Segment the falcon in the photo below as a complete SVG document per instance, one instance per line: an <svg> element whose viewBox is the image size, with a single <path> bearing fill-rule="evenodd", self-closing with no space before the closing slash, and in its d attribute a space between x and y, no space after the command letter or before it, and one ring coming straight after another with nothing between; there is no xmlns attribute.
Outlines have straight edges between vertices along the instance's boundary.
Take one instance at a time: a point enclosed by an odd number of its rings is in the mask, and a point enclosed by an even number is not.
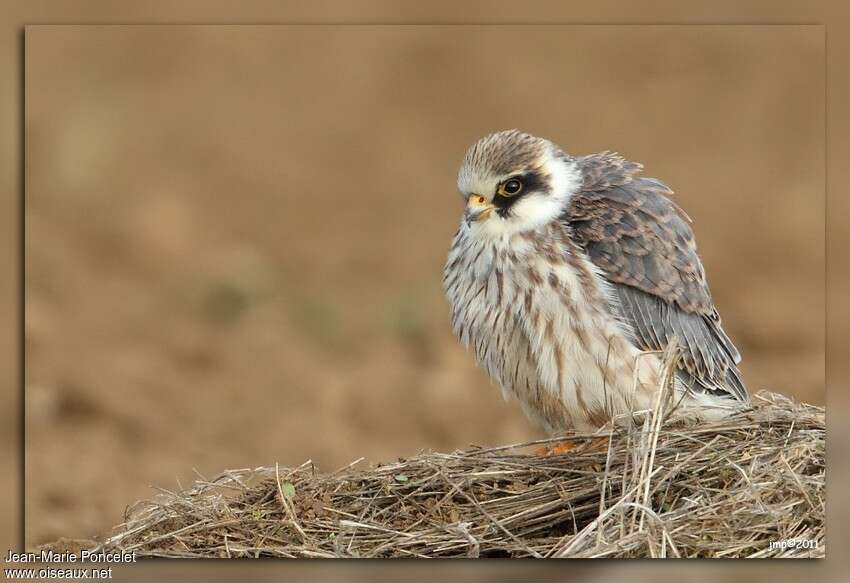
<svg viewBox="0 0 850 583"><path fill-rule="evenodd" d="M505 398L516 397L527 416L551 434L567 430L590 431L652 409L663 381L662 351L675 340L679 355L673 387L676 414L690 421L719 419L750 404L739 369L740 354L724 331L711 296L688 217L669 197L673 192L657 179L640 176L642 166L609 151L585 156L571 156L549 141L514 129L487 135L469 148L458 172L458 187L466 205L444 268L443 287L450 303L453 333L501 388Z"/></svg>

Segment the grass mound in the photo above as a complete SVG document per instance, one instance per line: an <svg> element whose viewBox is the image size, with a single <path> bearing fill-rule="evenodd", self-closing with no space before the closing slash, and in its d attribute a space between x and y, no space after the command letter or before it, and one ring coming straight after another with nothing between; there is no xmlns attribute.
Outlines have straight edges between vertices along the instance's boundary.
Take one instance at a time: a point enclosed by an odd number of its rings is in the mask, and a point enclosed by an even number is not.
<svg viewBox="0 0 850 583"><path fill-rule="evenodd" d="M309 460L297 468L258 468L227 471L212 480L199 480L186 491L163 493L130 509L124 523L100 547L105 550L135 550L139 556L196 557L822 557L825 551L825 424L823 408L796 403L776 394L764 393L755 396L753 409L720 422L683 427L654 414L640 428L567 436L579 446L563 455L540 456L531 450L554 440L491 448L476 448L450 453L425 453L394 463L367 467L357 462L330 474L318 473Z"/></svg>

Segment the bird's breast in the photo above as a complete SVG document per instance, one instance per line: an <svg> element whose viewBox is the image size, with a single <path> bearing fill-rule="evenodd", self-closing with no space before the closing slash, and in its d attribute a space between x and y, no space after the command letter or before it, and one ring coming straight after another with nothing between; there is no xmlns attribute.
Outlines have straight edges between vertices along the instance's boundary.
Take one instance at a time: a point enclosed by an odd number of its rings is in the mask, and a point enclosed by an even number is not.
<svg viewBox="0 0 850 583"><path fill-rule="evenodd" d="M516 396L529 416L551 431L569 428L588 428L601 425L611 409L626 408L625 395L634 375L635 359L638 353L613 315L604 282L587 258L561 232L535 233L508 240L477 241L462 230L456 236L449 254L444 275L444 287L451 306L453 330L462 343L473 351L478 362L501 387L504 394Z"/></svg>

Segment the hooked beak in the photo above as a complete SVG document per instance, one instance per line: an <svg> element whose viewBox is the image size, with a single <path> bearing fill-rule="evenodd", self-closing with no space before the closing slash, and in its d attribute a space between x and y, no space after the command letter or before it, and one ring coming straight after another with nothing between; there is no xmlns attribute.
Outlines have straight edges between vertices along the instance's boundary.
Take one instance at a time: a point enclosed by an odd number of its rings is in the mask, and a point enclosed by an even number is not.
<svg viewBox="0 0 850 583"><path fill-rule="evenodd" d="M495 208L495 205L487 201L485 197L475 194L468 196L466 209L464 218L467 224L480 221L486 219Z"/></svg>

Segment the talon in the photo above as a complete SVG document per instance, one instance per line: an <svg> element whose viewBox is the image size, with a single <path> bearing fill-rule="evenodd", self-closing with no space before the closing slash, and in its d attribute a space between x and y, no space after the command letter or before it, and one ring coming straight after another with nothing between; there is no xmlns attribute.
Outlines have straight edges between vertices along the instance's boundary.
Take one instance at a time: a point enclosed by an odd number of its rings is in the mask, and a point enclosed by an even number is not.
<svg viewBox="0 0 850 583"><path fill-rule="evenodd" d="M534 454L547 456L556 455L563 455L578 448L580 444L573 441L565 441L567 440L544 446L536 449Z"/></svg>
<svg viewBox="0 0 850 583"><path fill-rule="evenodd" d="M608 444L608 437L603 437L585 441L565 440L554 444L541 447L534 450L534 454L547 456L556 455L561 455L576 451L602 451L607 450Z"/></svg>

